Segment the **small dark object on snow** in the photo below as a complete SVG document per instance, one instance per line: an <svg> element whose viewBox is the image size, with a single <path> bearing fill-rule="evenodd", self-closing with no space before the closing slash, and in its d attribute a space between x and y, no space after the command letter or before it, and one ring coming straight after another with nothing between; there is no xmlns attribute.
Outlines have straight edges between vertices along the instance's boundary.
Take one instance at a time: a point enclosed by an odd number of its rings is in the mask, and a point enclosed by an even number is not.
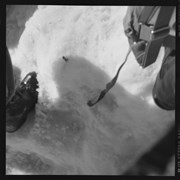
<svg viewBox="0 0 180 180"><path fill-rule="evenodd" d="M13 132L17 131L25 122L27 118L29 112L33 110L35 107L36 102L37 104L38 98L38 94L37 89L39 86L38 87L38 82L36 76L37 76L36 72L29 72L22 81L18 88L15 91L15 92L12 97L9 101L6 106L6 132L12 133Z"/></svg>
<svg viewBox="0 0 180 180"><path fill-rule="evenodd" d="M69 59L64 56L62 58L67 62Z"/></svg>

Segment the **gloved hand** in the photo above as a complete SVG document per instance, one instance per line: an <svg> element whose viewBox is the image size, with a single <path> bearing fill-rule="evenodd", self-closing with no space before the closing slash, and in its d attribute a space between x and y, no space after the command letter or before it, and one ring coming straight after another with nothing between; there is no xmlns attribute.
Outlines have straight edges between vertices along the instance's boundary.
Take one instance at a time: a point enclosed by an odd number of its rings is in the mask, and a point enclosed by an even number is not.
<svg viewBox="0 0 180 180"><path fill-rule="evenodd" d="M130 47L131 47L137 61L141 66L143 60L146 44L146 42L139 39L139 33L138 35L139 29L139 24L138 19L141 12L142 12L143 6L132 6L128 7L126 14L123 20L123 22L124 32L128 39Z"/></svg>
<svg viewBox="0 0 180 180"><path fill-rule="evenodd" d="M130 44L131 47L133 52L136 59L140 66L141 64L142 66L144 56L145 54L146 42L144 41L140 41L138 42L136 44L136 42L132 44Z"/></svg>
<svg viewBox="0 0 180 180"><path fill-rule="evenodd" d="M130 42L129 43L131 44L138 41L138 39L137 32L130 26L124 31L125 33L125 34Z"/></svg>
<svg viewBox="0 0 180 180"><path fill-rule="evenodd" d="M133 52L136 59L140 66L141 64L142 66L143 59L145 52L146 42L141 40L139 42L138 40L138 36L137 36L135 31L131 28L129 26L129 28L125 30L125 35L127 36L129 43L129 44L131 47Z"/></svg>

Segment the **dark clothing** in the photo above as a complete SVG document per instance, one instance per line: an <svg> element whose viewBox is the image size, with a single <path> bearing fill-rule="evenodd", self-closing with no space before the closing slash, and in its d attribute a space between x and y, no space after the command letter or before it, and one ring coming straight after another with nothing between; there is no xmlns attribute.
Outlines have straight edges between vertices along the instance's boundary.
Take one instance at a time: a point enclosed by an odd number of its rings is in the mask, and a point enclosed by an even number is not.
<svg viewBox="0 0 180 180"><path fill-rule="evenodd" d="M126 35L129 38L127 39L131 39L131 38L135 41L137 41L138 38L139 26L138 20L141 13L144 7L145 6L129 6L127 10L126 14L123 20L124 31Z"/></svg>
<svg viewBox="0 0 180 180"><path fill-rule="evenodd" d="M152 172L155 172L163 174L166 170L167 165L172 157L174 156L175 151L174 146L175 148L175 126L173 125L169 130L165 136L161 139L147 152L140 157L134 165L127 170L123 175L147 175ZM171 41L173 46L169 46L170 42L167 42L168 46L166 46L166 43L163 44L165 48L165 54L162 63L161 68L157 76L154 86L152 94L155 102L160 108L167 110L175 110L175 42ZM132 6L128 8L127 13L124 19L123 26L124 24L124 31L128 39L130 46L136 42L137 45L135 49L132 49L135 56L139 64L143 57L141 59L136 56L143 53L144 47L144 43L138 39L139 35L139 25L138 20L141 13L143 9L143 6ZM172 30L173 28L175 26L172 26Z"/></svg>
<svg viewBox="0 0 180 180"><path fill-rule="evenodd" d="M156 104L161 108L167 110L175 110L175 52L174 48L175 46L171 47L165 47L165 54L161 68L160 72L158 74L153 90L153 97L155 101ZM141 40L141 41L137 38L139 38L139 23L138 21L144 6L132 6L128 7L127 12L125 16L123 21L124 31L128 39L130 46L135 42L137 43L137 46L133 46L132 50L139 64L141 64L143 57L143 53L145 50L145 42ZM176 22L171 22L172 30L174 27L174 23Z"/></svg>
<svg viewBox="0 0 180 180"><path fill-rule="evenodd" d="M155 144L149 151L145 153L138 159L134 165L127 170L123 175L147 175L154 172L158 173L163 174L166 170L167 165L171 159L174 155L175 149L174 150L175 143L174 145L175 126L173 125L169 130L166 135ZM152 94L155 102L160 108L167 110L175 110L175 44L174 40L169 43L169 39L165 39L168 41L164 41L163 45L165 48L165 54L162 63L161 68L158 74L154 85ZM124 31L128 39L129 43L131 47L136 47L132 50L139 65L143 59L143 54L140 58L136 58L145 51L144 41L138 39L139 37L139 24L138 20L141 13L144 7L142 6L132 6L128 8L127 13L124 19L123 26L124 24ZM170 26L176 23L173 21L168 25ZM131 46L135 43L133 42L137 42L135 46ZM175 28L175 26L172 26L172 29Z"/></svg>
<svg viewBox="0 0 180 180"><path fill-rule="evenodd" d="M171 48L166 48L165 51L165 56L162 63L161 69L157 76L155 84L153 90L153 97L157 105L166 110L175 110L175 50L169 49Z"/></svg>

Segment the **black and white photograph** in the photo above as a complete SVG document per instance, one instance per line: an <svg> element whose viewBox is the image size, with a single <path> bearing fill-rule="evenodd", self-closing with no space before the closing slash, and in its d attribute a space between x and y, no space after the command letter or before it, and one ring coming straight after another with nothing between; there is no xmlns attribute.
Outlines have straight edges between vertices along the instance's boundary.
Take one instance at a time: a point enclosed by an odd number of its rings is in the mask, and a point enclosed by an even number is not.
<svg viewBox="0 0 180 180"><path fill-rule="evenodd" d="M176 52L176 23L177 5L172 6L98 5L19 5L6 4L6 92L5 163L6 175L108 175L131 176L175 176L176 129L175 122L175 94L176 70L175 66Z"/></svg>

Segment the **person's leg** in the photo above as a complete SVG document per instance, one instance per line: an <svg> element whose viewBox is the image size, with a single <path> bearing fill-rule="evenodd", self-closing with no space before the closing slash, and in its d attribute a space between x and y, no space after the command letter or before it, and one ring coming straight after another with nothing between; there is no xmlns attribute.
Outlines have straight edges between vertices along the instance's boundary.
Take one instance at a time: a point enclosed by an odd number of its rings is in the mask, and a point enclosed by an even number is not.
<svg viewBox="0 0 180 180"><path fill-rule="evenodd" d="M7 46L6 49L6 84L8 92L8 97L12 94L15 88L14 77L13 73L13 69L10 55Z"/></svg>
<svg viewBox="0 0 180 180"><path fill-rule="evenodd" d="M169 49L171 48L166 48L165 51L165 57L164 57L160 71L157 76L155 84L152 92L155 103L161 108L167 110L175 110L175 50Z"/></svg>

